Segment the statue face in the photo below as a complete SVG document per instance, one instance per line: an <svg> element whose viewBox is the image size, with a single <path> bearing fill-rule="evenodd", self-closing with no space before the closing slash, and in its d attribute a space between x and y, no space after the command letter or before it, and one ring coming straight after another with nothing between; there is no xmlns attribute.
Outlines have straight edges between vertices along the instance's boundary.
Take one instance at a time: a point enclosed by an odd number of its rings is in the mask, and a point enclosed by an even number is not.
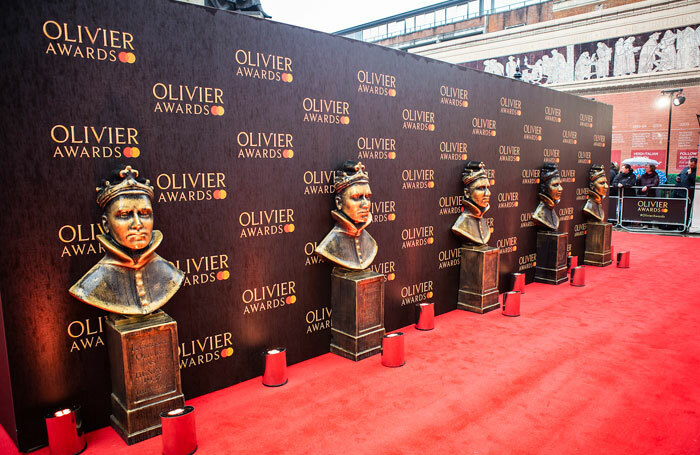
<svg viewBox="0 0 700 455"><path fill-rule="evenodd" d="M480 208L485 209L489 206L489 201L491 193L489 187L489 180L486 178L479 178L468 186L465 190L465 197L471 201Z"/></svg>
<svg viewBox="0 0 700 455"><path fill-rule="evenodd" d="M120 245L131 250L137 250L147 247L151 240L153 227L153 214L151 202L146 195L124 195L116 198L109 203L102 217L103 228Z"/></svg>
<svg viewBox="0 0 700 455"><path fill-rule="evenodd" d="M609 186L607 182L607 178L603 176L593 181L591 185L593 190L604 198L607 194Z"/></svg>
<svg viewBox="0 0 700 455"><path fill-rule="evenodd" d="M368 221L370 214L370 206L371 190L369 184L356 184L349 187L340 195L336 197L336 202L337 208L341 211L355 223L364 223Z"/></svg>
<svg viewBox="0 0 700 455"><path fill-rule="evenodd" d="M548 181L547 184L548 195L553 201L558 202L561 198L563 188L561 185L561 179L558 177L554 177Z"/></svg>

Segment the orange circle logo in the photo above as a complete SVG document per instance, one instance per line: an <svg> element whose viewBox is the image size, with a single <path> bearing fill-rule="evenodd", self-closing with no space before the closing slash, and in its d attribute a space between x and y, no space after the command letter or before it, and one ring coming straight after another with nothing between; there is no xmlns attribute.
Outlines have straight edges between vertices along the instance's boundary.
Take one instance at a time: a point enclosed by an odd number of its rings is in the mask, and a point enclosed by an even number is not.
<svg viewBox="0 0 700 455"><path fill-rule="evenodd" d="M291 296L286 297L285 302L287 304L294 304L296 301L296 297L295 295L291 295Z"/></svg>
<svg viewBox="0 0 700 455"><path fill-rule="evenodd" d="M389 94L391 97L395 97L397 93L395 89L391 88L393 89L389 89Z"/></svg>
<svg viewBox="0 0 700 455"><path fill-rule="evenodd" d="M282 154L283 157L286 158L291 158L295 155L294 154L293 150L289 149L285 149Z"/></svg>
<svg viewBox="0 0 700 455"><path fill-rule="evenodd" d="M348 116L341 116L340 119L340 123L342 124L346 124L346 125L350 123L350 120Z"/></svg>
<svg viewBox="0 0 700 455"><path fill-rule="evenodd" d="M387 280L389 281L393 281L395 278L395 273L391 273L387 275Z"/></svg>
<svg viewBox="0 0 700 455"><path fill-rule="evenodd" d="M521 110L517 110L517 113L516 111L517 116L521 116L522 114Z"/></svg>
<svg viewBox="0 0 700 455"><path fill-rule="evenodd" d="M118 56L119 61L123 63L127 63L128 59L128 57L127 52L122 51L122 52L119 53Z"/></svg>
<svg viewBox="0 0 700 455"><path fill-rule="evenodd" d="M433 181L429 181L431 182L428 182L427 186L429 187L427 188L432 188L436 185L435 184Z"/></svg>
<svg viewBox="0 0 700 455"><path fill-rule="evenodd" d="M516 156L516 162L519 162L520 160L520 156Z"/></svg>
<svg viewBox="0 0 700 455"><path fill-rule="evenodd" d="M514 203L514 207L518 207L518 201L515 201Z"/></svg>
<svg viewBox="0 0 700 455"><path fill-rule="evenodd" d="M429 291L426 295L427 298L432 298L433 296L433 292L431 291Z"/></svg>
<svg viewBox="0 0 700 455"><path fill-rule="evenodd" d="M435 125L433 124L429 124L428 126L428 130L431 131L435 131Z"/></svg>
<svg viewBox="0 0 700 455"><path fill-rule="evenodd" d="M295 225L291 223L287 224L285 224L283 230L285 231L283 232L289 233L294 232L295 228Z"/></svg>
<svg viewBox="0 0 700 455"><path fill-rule="evenodd" d="M232 356L234 351L233 352L233 348L229 347L222 350L221 351L221 357L224 358Z"/></svg>
<svg viewBox="0 0 700 455"><path fill-rule="evenodd" d="M463 100L461 104L462 106L463 107L468 107L469 104L468 101L464 100L464 102Z"/></svg>
<svg viewBox="0 0 700 455"><path fill-rule="evenodd" d="M396 158L396 153L394 152L389 152L388 155L389 159L393 159L392 160Z"/></svg>
<svg viewBox="0 0 700 455"><path fill-rule="evenodd" d="M396 219L396 215L393 213L387 215L389 216L387 217L389 221L392 221Z"/></svg>
<svg viewBox="0 0 700 455"><path fill-rule="evenodd" d="M230 276L230 272L226 270L222 271L219 271L216 276L217 280L227 280Z"/></svg>
<svg viewBox="0 0 700 455"><path fill-rule="evenodd" d="M538 135L537 138L538 141L541 141L542 140L542 136L540 135Z"/></svg>
<svg viewBox="0 0 700 455"><path fill-rule="evenodd" d="M467 154L465 153L466 154L462 154L462 160L467 160Z"/></svg>
<svg viewBox="0 0 700 455"><path fill-rule="evenodd" d="M491 136L495 136L494 137L496 136L496 131L494 130L492 131L491 132Z"/></svg>
<svg viewBox="0 0 700 455"><path fill-rule="evenodd" d="M429 244L433 244L434 243L434 239L433 237L429 237L427 240L428 245Z"/></svg>

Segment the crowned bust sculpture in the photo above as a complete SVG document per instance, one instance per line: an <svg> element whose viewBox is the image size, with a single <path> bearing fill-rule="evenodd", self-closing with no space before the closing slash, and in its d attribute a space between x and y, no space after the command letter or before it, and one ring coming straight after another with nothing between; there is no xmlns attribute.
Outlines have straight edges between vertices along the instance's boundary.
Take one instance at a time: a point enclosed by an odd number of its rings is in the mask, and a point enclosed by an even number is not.
<svg viewBox="0 0 700 455"><path fill-rule="evenodd" d="M602 204L602 200L606 197L609 187L606 174L603 165L595 164L591 166L589 173L589 188L587 201L583 209L584 213L594 221L601 222L605 222Z"/></svg>
<svg viewBox="0 0 700 455"><path fill-rule="evenodd" d="M464 210L460 215L452 227L452 232L471 243L482 245L486 245L491 237L491 230L483 216L490 208L489 201L491 193L489 188L490 183L484 168L484 163L476 161L468 161L462 174L462 180L465 186L464 191Z"/></svg>
<svg viewBox="0 0 700 455"><path fill-rule="evenodd" d="M110 312L126 315L144 315L152 313L168 302L181 286L185 274L154 252L163 240L162 232L153 229L154 219L151 202L155 193L148 180L139 179L139 172L129 166L117 170L97 188L97 203L103 210L101 222L104 234L96 236L106 252L104 257L77 282L69 290L70 294L84 302Z"/></svg>
<svg viewBox="0 0 700 455"><path fill-rule="evenodd" d="M553 231L557 231L559 226L559 219L556 213L555 207L560 201L563 189L561 185L561 181L558 168L555 163L545 163L540 170L540 179L538 195L539 204L531 217L542 227Z"/></svg>
<svg viewBox="0 0 700 455"><path fill-rule="evenodd" d="M372 220L370 199L372 195L369 183L369 178L364 165L360 162L348 160L343 165L334 175L335 209L331 214L336 223L333 228L319 244L315 251L317 255L340 267L353 270L363 270L370 266L377 254L377 245L375 239L365 230Z"/></svg>

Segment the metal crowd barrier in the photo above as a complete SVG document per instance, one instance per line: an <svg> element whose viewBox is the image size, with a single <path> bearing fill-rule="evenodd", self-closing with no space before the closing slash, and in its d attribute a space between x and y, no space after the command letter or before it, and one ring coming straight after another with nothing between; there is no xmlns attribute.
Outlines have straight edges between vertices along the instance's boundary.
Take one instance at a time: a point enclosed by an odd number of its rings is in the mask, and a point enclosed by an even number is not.
<svg viewBox="0 0 700 455"><path fill-rule="evenodd" d="M687 231L692 220L688 213L692 210L692 202L687 188L668 185L668 186L649 187L646 195L640 194L642 186L637 186L625 188L617 188L619 194L609 197L609 210L608 221L614 223L615 227L634 232L682 233ZM624 195L625 190L634 190L635 195ZM682 193L685 197L677 197Z"/></svg>

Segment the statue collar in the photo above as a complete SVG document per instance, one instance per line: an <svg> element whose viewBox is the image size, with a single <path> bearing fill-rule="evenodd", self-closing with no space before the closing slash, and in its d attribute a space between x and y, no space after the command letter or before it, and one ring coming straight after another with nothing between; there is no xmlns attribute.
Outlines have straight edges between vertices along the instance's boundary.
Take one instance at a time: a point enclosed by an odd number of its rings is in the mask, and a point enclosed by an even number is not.
<svg viewBox="0 0 700 455"><path fill-rule="evenodd" d="M490 205L483 210L475 204L468 199L465 199L464 206L470 213L474 218L480 218L490 209Z"/></svg>
<svg viewBox="0 0 700 455"><path fill-rule="evenodd" d="M544 203L549 209L553 209L556 204L556 202L548 196L547 195L542 193L538 193L538 197L540 201Z"/></svg>
<svg viewBox="0 0 700 455"><path fill-rule="evenodd" d="M106 250L109 262L115 265L136 269L143 267L155 257L155 249L159 246L163 239L162 233L155 229L152 233L152 238L149 244L138 256L134 257L122 246L118 244L110 237L106 235L97 235L97 239Z"/></svg>
<svg viewBox="0 0 700 455"><path fill-rule="evenodd" d="M357 237L361 235L363 230L372 222L372 217L371 212L367 221L358 227L358 226L343 213L337 210L333 210L331 214L333 218L344 232L346 234L353 237Z"/></svg>
<svg viewBox="0 0 700 455"><path fill-rule="evenodd" d="M589 199L592 199L595 203L600 204L601 204L603 198L604 197L593 190L589 189L588 196L589 194Z"/></svg>

